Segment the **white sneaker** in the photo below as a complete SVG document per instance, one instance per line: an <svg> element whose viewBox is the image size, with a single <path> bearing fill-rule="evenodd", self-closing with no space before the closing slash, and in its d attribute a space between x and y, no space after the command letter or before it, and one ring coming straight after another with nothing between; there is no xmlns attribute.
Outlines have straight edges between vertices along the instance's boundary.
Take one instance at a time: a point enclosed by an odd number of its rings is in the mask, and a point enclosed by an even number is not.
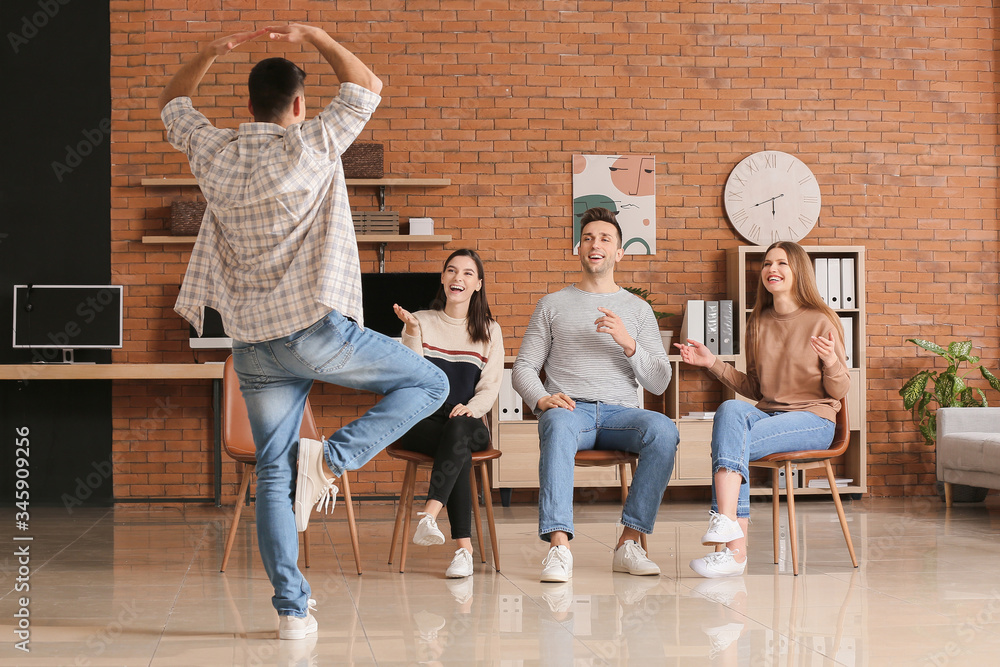
<svg viewBox="0 0 1000 667"><path fill-rule="evenodd" d="M571 610L573 602L573 590L571 582L566 582L555 586L548 587L544 587L541 596L548 606L552 613L564 613Z"/></svg>
<svg viewBox="0 0 1000 667"><path fill-rule="evenodd" d="M713 601L723 605L727 605L731 604L739 593L747 593L746 585L742 578L725 578L702 582L695 586L693 591Z"/></svg>
<svg viewBox="0 0 1000 667"><path fill-rule="evenodd" d="M316 634L318 630L318 625L316 619L307 611L306 617L301 618L289 615L280 615L278 635L280 640L298 640L303 639L308 635Z"/></svg>
<svg viewBox="0 0 1000 667"><path fill-rule="evenodd" d="M422 517L419 522L412 541L417 545L426 546L442 545L445 541L445 537L439 529L436 522L435 518L428 514L420 511L417 515Z"/></svg>
<svg viewBox="0 0 1000 667"><path fill-rule="evenodd" d="M727 548L720 552L715 552L701 558L690 561L690 567L698 574L707 578L729 577L742 575L745 571L748 559L739 564L734 557L738 550L732 551Z"/></svg>
<svg viewBox="0 0 1000 667"><path fill-rule="evenodd" d="M725 544L745 536L738 522L729 518L722 514L712 511L710 518L709 528L702 538L702 544L708 546L718 544Z"/></svg>
<svg viewBox="0 0 1000 667"><path fill-rule="evenodd" d="M542 562L543 568L540 581L544 582L566 582L572 577L573 557L568 547L560 545L551 547Z"/></svg>
<svg viewBox="0 0 1000 667"><path fill-rule="evenodd" d="M456 550L452 561L445 573L446 578L454 579L467 577L473 574L473 562L471 553L463 547Z"/></svg>
<svg viewBox="0 0 1000 667"><path fill-rule="evenodd" d="M307 528L310 515L314 506L319 510L328 513L333 510L338 489L334 484L335 478L327 477L324 468L323 456L324 444L316 440L301 438L299 444L294 510L297 532L304 532Z"/></svg>
<svg viewBox="0 0 1000 667"><path fill-rule="evenodd" d="M613 572L624 572L632 575L643 576L660 574L660 568L647 557L645 551L634 540L627 540L614 552L613 567Z"/></svg>
<svg viewBox="0 0 1000 667"><path fill-rule="evenodd" d="M744 628L744 624L740 623L730 623L726 625L707 628L702 629L710 639L711 645L711 651L710 655L713 657L726 649L735 641L740 637Z"/></svg>
<svg viewBox="0 0 1000 667"><path fill-rule="evenodd" d="M474 591L473 577L465 577L458 579L447 579L445 584L457 603L464 604L471 599Z"/></svg>
<svg viewBox="0 0 1000 667"><path fill-rule="evenodd" d="M425 641L430 641L437 638L439 631L445 626L446 620L440 616L426 610L422 610L414 615L414 619L421 639Z"/></svg>

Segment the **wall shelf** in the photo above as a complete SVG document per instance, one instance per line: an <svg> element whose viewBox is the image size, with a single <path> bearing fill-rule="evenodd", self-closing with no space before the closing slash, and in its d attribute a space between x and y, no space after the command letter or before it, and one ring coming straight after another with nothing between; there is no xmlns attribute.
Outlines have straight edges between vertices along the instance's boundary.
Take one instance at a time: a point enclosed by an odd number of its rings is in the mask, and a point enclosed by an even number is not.
<svg viewBox="0 0 1000 667"><path fill-rule="evenodd" d="M452 240L452 235L411 235L389 234L360 234L356 236L358 243L446 243ZM140 242L144 244L183 245L191 245L196 241L197 236L178 236L162 235L152 236L143 236Z"/></svg>
<svg viewBox="0 0 1000 667"><path fill-rule="evenodd" d="M378 186L380 187L391 186L436 187L444 187L451 184L451 178L438 178L419 176L412 177L386 177L379 179L346 179L346 185ZM153 187L198 186L197 181L192 177L147 177L141 179L141 185Z"/></svg>

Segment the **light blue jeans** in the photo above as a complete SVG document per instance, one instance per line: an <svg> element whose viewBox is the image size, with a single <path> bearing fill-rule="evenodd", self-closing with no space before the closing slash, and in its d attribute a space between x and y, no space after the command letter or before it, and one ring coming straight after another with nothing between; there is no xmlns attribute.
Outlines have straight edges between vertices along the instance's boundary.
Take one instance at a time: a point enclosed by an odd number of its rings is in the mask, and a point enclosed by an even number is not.
<svg viewBox="0 0 1000 667"><path fill-rule="evenodd" d="M574 459L577 451L596 449L628 451L640 455L622 516L623 525L645 534L652 533L658 511L671 474L679 438L678 430L670 418L658 412L601 403L577 402L574 410L554 407L543 412L539 418L540 453L539 466L539 536L546 541L550 540L549 533L563 531L573 538L573 501Z"/></svg>
<svg viewBox="0 0 1000 667"><path fill-rule="evenodd" d="M257 452L256 522L259 548L266 573L275 590L272 602L279 615L305 616L311 589L297 566L298 541L293 508L299 436L304 406L314 380L381 394L384 398L358 419L340 428L325 443L323 456L336 476L360 467L441 405L448 393L448 380L442 371L401 344L371 330L359 328L355 322L334 311L312 326L283 338L252 344L233 341L233 359L247 407Z"/></svg>
<svg viewBox="0 0 1000 667"><path fill-rule="evenodd" d="M768 455L787 451L828 449L832 443L835 427L834 423L810 412L800 411L767 413L758 409L751 404L740 400L727 400L717 410L713 424L712 443L713 475L721 469L732 471L742 476L736 515L740 518L748 518L750 514L749 461ZM714 483L712 511L718 511Z"/></svg>

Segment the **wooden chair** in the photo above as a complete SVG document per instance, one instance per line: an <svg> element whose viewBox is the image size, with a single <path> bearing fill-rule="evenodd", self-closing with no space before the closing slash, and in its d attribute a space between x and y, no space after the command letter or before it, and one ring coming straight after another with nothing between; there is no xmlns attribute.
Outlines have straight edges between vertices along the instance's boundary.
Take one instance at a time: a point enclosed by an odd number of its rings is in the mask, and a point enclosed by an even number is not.
<svg viewBox="0 0 1000 667"><path fill-rule="evenodd" d="M618 450L600 450L599 449L578 451L575 456L575 466L584 467L618 466L621 489L621 501L624 508L629 492L629 479L634 477L638 459L638 455L630 452ZM647 550L646 535L641 533L640 540L643 549Z"/></svg>
<svg viewBox="0 0 1000 667"><path fill-rule="evenodd" d="M402 542L400 552L400 572L404 573L408 547L417 469L421 467L432 468L434 460L430 455L405 450L395 442L385 450L390 457L407 462L399 505L397 510L388 563L392 564L398 538ZM480 474L494 561L495 571L500 571L499 549L494 517L490 487L487 469L491 461L500 457L502 452L494 448L491 442L486 450L471 453L472 464L470 476L474 525L482 563L486 561L479 508L476 472Z"/></svg>
<svg viewBox="0 0 1000 667"><path fill-rule="evenodd" d="M779 544L779 470L783 469L785 473L792 558L794 576L798 574L798 550L791 466L794 462L800 470L824 467L829 482L833 499L853 565L857 569L858 564L830 460L844 454L848 447L850 440L849 418L846 398L843 397L837 417L834 437L830 448L825 450L808 450L787 452L769 455L750 462L750 467L767 468L772 470L772 477L774 552L774 563L778 564Z"/></svg>
<svg viewBox="0 0 1000 667"><path fill-rule="evenodd" d="M222 438L223 447L228 455L243 465L243 471L234 509L234 515L228 536L220 572L225 571L235 538L248 486L256 464L256 451L246 407L239 385L231 355L225 363L223 383ZM360 561L360 551L348 478L346 474L337 481L342 488L355 560L358 574L362 573ZM308 398L305 404L300 436L322 441L323 437L318 430ZM303 532L303 546L305 566L309 568L309 541L308 530Z"/></svg>

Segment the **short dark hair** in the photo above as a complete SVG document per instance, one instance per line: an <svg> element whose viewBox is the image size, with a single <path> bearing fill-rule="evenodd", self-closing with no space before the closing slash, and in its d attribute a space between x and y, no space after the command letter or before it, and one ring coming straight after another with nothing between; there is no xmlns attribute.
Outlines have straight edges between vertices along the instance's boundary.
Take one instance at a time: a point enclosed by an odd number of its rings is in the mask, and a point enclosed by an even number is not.
<svg viewBox="0 0 1000 667"><path fill-rule="evenodd" d="M615 213L606 208L600 207L593 207L584 212L580 219L580 224L581 236L586 225L595 221L602 221L612 224L616 230L618 238L618 247L622 247L623 239L621 227L617 221Z"/></svg>
<svg viewBox="0 0 1000 667"><path fill-rule="evenodd" d="M296 95L304 90L305 72L289 60L278 57L263 59L252 69L248 78L249 96L255 120L259 122L271 122L280 118L292 103Z"/></svg>

